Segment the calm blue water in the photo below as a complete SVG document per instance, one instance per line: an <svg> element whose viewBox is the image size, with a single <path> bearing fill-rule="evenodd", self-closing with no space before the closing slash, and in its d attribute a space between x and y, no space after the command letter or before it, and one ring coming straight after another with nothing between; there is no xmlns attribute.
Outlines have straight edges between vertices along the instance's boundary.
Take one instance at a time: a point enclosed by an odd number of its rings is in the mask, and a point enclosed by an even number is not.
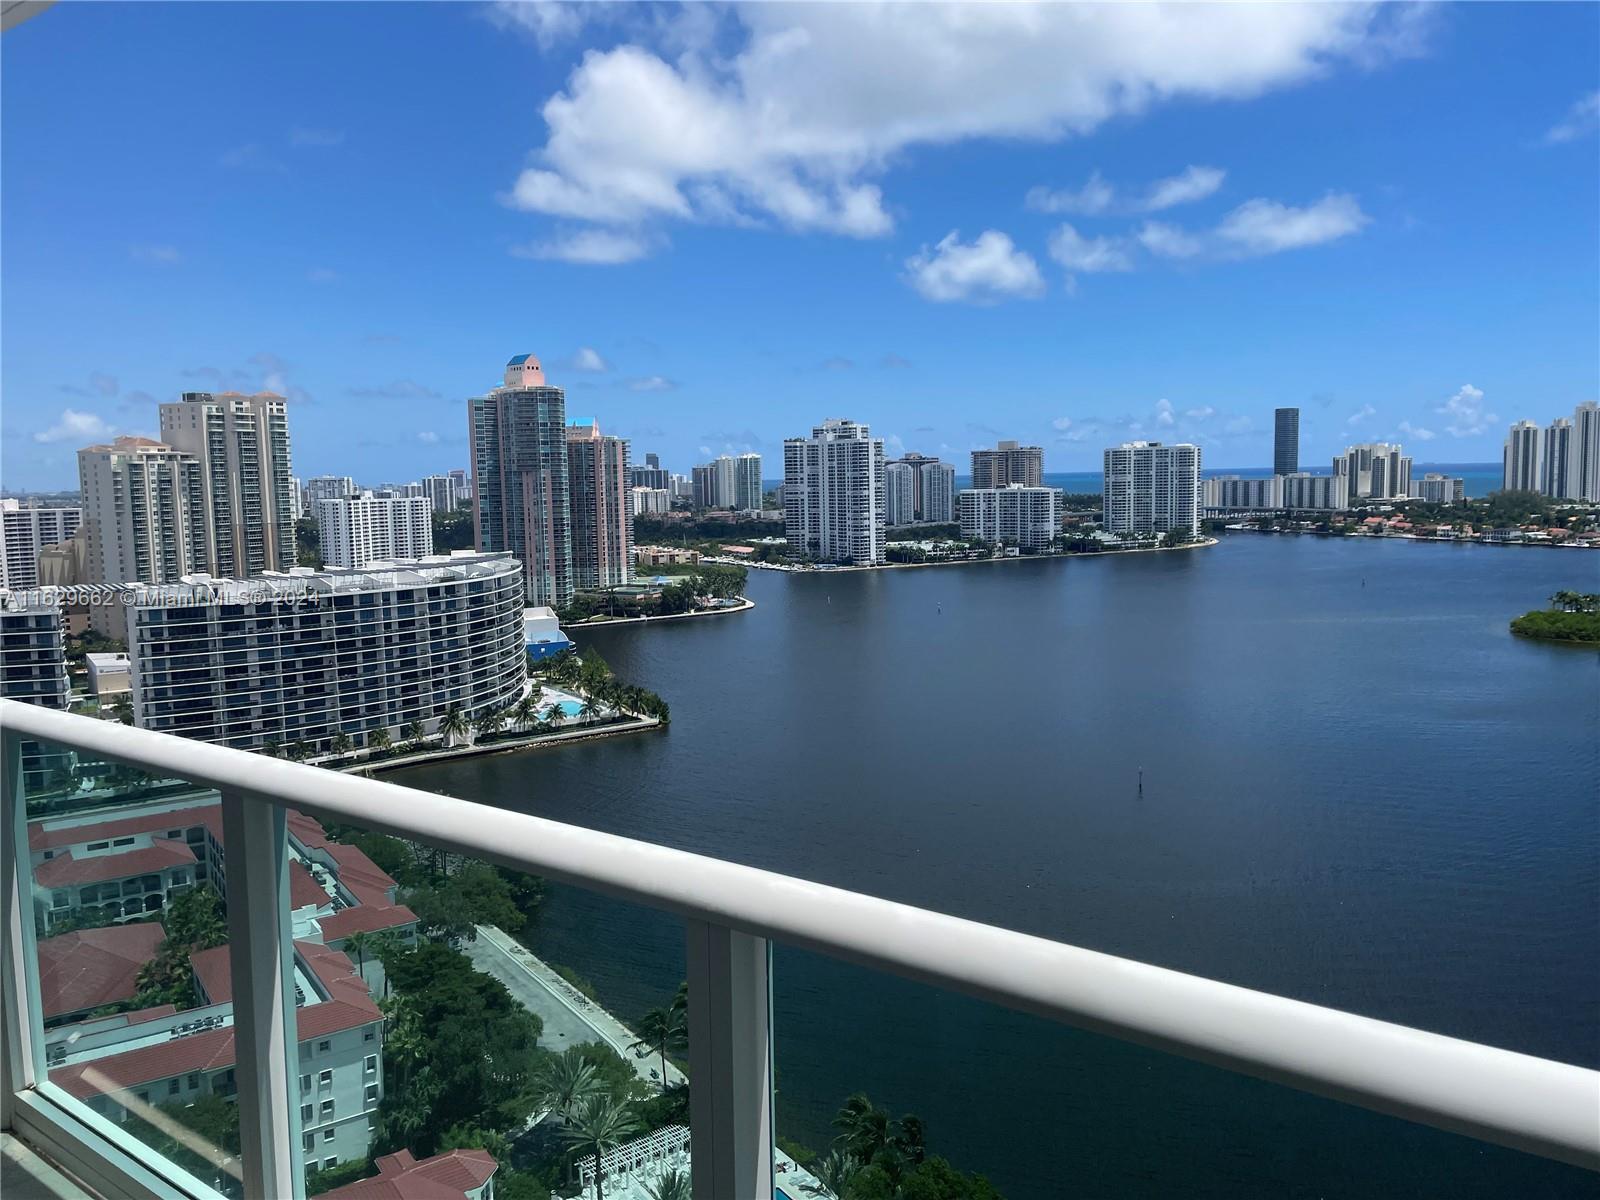
<svg viewBox="0 0 1600 1200"><path fill-rule="evenodd" d="M413 784L849 887L1293 997L1568 1061L1600 1066L1600 737L1600 654L1513 640L1505 622L1561 588L1593 589L1600 560L1581 552L1236 534L1210 550L817 576L751 572L752 612L728 618L579 632L624 676L663 693L674 708L666 733L435 765L408 774ZM1594 1177L778 947L775 1013L779 1132L825 1149L831 1113L852 1090L925 1118L934 1149L991 1176L1008 1197L1594 1196ZM625 1017L668 999L684 968L678 923L580 892L556 888L542 927L542 952L581 971Z"/></svg>

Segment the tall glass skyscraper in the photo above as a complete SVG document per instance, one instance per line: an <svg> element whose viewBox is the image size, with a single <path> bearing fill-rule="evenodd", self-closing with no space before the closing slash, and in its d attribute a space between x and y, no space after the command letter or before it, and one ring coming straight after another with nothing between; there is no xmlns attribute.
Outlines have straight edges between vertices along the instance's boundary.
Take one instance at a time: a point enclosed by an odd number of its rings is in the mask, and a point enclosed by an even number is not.
<svg viewBox="0 0 1600 1200"><path fill-rule="evenodd" d="M1299 408L1275 408L1274 447L1273 473L1278 476L1298 473L1299 425Z"/></svg>
<svg viewBox="0 0 1600 1200"><path fill-rule="evenodd" d="M503 385L469 401L469 429L472 457L474 527L477 549L511 551L523 564L527 604L563 608L571 604L574 588L571 536L566 414L563 389L547 385L537 357L519 353L507 363Z"/></svg>

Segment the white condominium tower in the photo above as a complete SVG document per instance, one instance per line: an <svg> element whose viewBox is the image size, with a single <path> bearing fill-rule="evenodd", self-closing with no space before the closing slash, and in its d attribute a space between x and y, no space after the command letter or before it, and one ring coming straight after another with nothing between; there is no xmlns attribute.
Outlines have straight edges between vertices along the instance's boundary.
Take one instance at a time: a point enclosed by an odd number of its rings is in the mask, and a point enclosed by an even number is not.
<svg viewBox="0 0 1600 1200"><path fill-rule="evenodd" d="M885 463L885 523L890 527L908 525L916 522L916 484L918 480L918 468L901 460Z"/></svg>
<svg viewBox="0 0 1600 1200"><path fill-rule="evenodd" d="M885 561L885 466L882 440L871 438L869 426L849 420L833 419L815 427L809 438L785 439L784 500L786 535L791 552L821 560L853 565L877 565Z"/></svg>
<svg viewBox="0 0 1600 1200"><path fill-rule="evenodd" d="M212 574L240 579L293 566L297 562L291 487L290 446L284 397L266 391L258 394L185 392L180 402L160 405L160 430L164 442L195 457L201 468L204 532L198 563Z"/></svg>
<svg viewBox="0 0 1600 1200"><path fill-rule="evenodd" d="M954 466L918 453L906 453L902 458L887 464L887 523L892 526L916 523L947 523L955 520L954 497Z"/></svg>
<svg viewBox="0 0 1600 1200"><path fill-rule="evenodd" d="M1002 488L965 489L959 495L960 525L962 538L1004 543L1024 550L1048 550L1059 531L1058 492L1052 488L1012 484Z"/></svg>
<svg viewBox="0 0 1600 1200"><path fill-rule="evenodd" d="M348 498L356 495L358 490L352 477L330 476L312 477L302 484L303 508L306 512L314 512L317 502L324 499Z"/></svg>
<svg viewBox="0 0 1600 1200"><path fill-rule="evenodd" d="M1507 490L1519 490L1538 491L1543 480L1542 440L1539 426L1531 420L1523 420L1512 425L1504 445L1503 462L1503 488Z"/></svg>
<svg viewBox="0 0 1600 1200"><path fill-rule="evenodd" d="M1333 460L1332 473L1336 480L1343 480L1335 487L1344 489L1347 504L1354 505L1358 500L1407 498L1411 495L1411 479L1412 459L1404 454L1400 444L1372 443L1347 447L1344 453Z"/></svg>
<svg viewBox="0 0 1600 1200"><path fill-rule="evenodd" d="M510 551L523 563L528 606L564 608L571 604L574 588L571 540L565 398L562 389L548 385L537 357L520 353L507 362L503 385L469 401L475 540L480 551Z"/></svg>
<svg viewBox="0 0 1600 1200"><path fill-rule="evenodd" d="M1571 484L1571 461L1573 445L1573 423L1569 419L1557 418L1544 430L1541 450L1542 464L1538 490L1547 496L1561 498L1568 497Z"/></svg>
<svg viewBox="0 0 1600 1200"><path fill-rule="evenodd" d="M31 588L39 584L38 561L41 549L66 541L73 536L82 521L82 509L77 507L33 507L22 505L15 499L0 500L0 519L3 523L3 556L0 560L0 588Z"/></svg>
<svg viewBox="0 0 1600 1200"><path fill-rule="evenodd" d="M633 514L629 486L630 443L622 438L603 435L597 423L568 425L566 432L570 494L573 582L577 589L609 588L629 583L633 553Z"/></svg>
<svg viewBox="0 0 1600 1200"><path fill-rule="evenodd" d="M1600 501L1600 404L1590 401L1576 406L1572 420L1573 427L1571 449L1568 460L1568 482L1565 497L1588 501Z"/></svg>
<svg viewBox="0 0 1600 1200"><path fill-rule="evenodd" d="M425 476L420 485L424 494L430 501L433 511L448 513L452 513L465 498L461 483L452 474Z"/></svg>
<svg viewBox="0 0 1600 1200"><path fill-rule="evenodd" d="M78 451L80 486L89 545L84 582L94 584L172 582L205 566L204 490L197 458L149 438L121 437L109 444L90 446Z"/></svg>
<svg viewBox="0 0 1600 1200"><path fill-rule="evenodd" d="M922 461L918 471L920 485L919 520L929 523L949 523L955 519L955 472L953 464L940 462L936 458Z"/></svg>
<svg viewBox="0 0 1600 1200"><path fill-rule="evenodd" d="M432 505L428 497L375 497L369 494L353 498L321 500L316 506L322 556L326 566L354 569L364 568L373 563L422 558L433 554Z"/></svg>
<svg viewBox="0 0 1600 1200"><path fill-rule="evenodd" d="M460 551L376 570L296 569L245 582L199 577L130 595L128 635L135 723L143 728L249 749L302 742L315 751L327 751L340 733L365 746L379 727L397 741L412 720L433 732L452 707L466 716L503 709L523 696L526 674L522 571L514 557ZM252 646L251 653L228 648L235 642Z"/></svg>
<svg viewBox="0 0 1600 1200"><path fill-rule="evenodd" d="M760 510L762 504L762 460L760 454L746 453L733 458L733 509L740 511Z"/></svg>
<svg viewBox="0 0 1600 1200"><path fill-rule="evenodd" d="M1135 441L1104 450L1103 508L1105 529L1115 534L1154 533L1181 530L1198 537L1202 500L1200 447L1190 444L1168 445L1156 442Z"/></svg>

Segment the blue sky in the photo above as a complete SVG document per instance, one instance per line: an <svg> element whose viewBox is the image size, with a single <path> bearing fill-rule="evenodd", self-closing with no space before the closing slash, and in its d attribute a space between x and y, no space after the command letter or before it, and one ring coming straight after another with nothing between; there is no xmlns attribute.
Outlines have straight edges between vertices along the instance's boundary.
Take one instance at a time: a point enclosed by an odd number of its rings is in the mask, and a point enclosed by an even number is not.
<svg viewBox="0 0 1600 1200"><path fill-rule="evenodd" d="M682 471L712 451L781 452L781 440L830 415L867 420L891 446L952 457L1002 436L1043 444L1049 470L1095 469L1102 447L1131 435L1200 441L1212 467L1268 463L1272 407L1302 406L1302 461L1320 465L1347 441L1399 438L1423 461L1493 460L1512 419L1546 420L1600 394L1600 6L1549 6L961 9L918 5L712 8L432 5L68 4L3 37L3 469L6 488L74 487L79 445L156 428L155 404L184 390L270 387L290 396L296 472L394 481L467 464L464 398L493 385L512 352L538 353L570 407Z"/></svg>

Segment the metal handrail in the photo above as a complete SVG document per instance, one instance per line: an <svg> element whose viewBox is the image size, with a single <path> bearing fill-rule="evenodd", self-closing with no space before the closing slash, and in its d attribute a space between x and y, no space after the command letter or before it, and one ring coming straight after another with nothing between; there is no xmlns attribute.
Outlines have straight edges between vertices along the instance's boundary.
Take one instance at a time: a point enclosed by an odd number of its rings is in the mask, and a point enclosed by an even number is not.
<svg viewBox="0 0 1600 1200"><path fill-rule="evenodd" d="M0 728L251 799L416 840L715 925L789 944L1338 1100L1600 1171L1600 1072L1314 1005L726 861L374 780L6 700L0 702Z"/></svg>

